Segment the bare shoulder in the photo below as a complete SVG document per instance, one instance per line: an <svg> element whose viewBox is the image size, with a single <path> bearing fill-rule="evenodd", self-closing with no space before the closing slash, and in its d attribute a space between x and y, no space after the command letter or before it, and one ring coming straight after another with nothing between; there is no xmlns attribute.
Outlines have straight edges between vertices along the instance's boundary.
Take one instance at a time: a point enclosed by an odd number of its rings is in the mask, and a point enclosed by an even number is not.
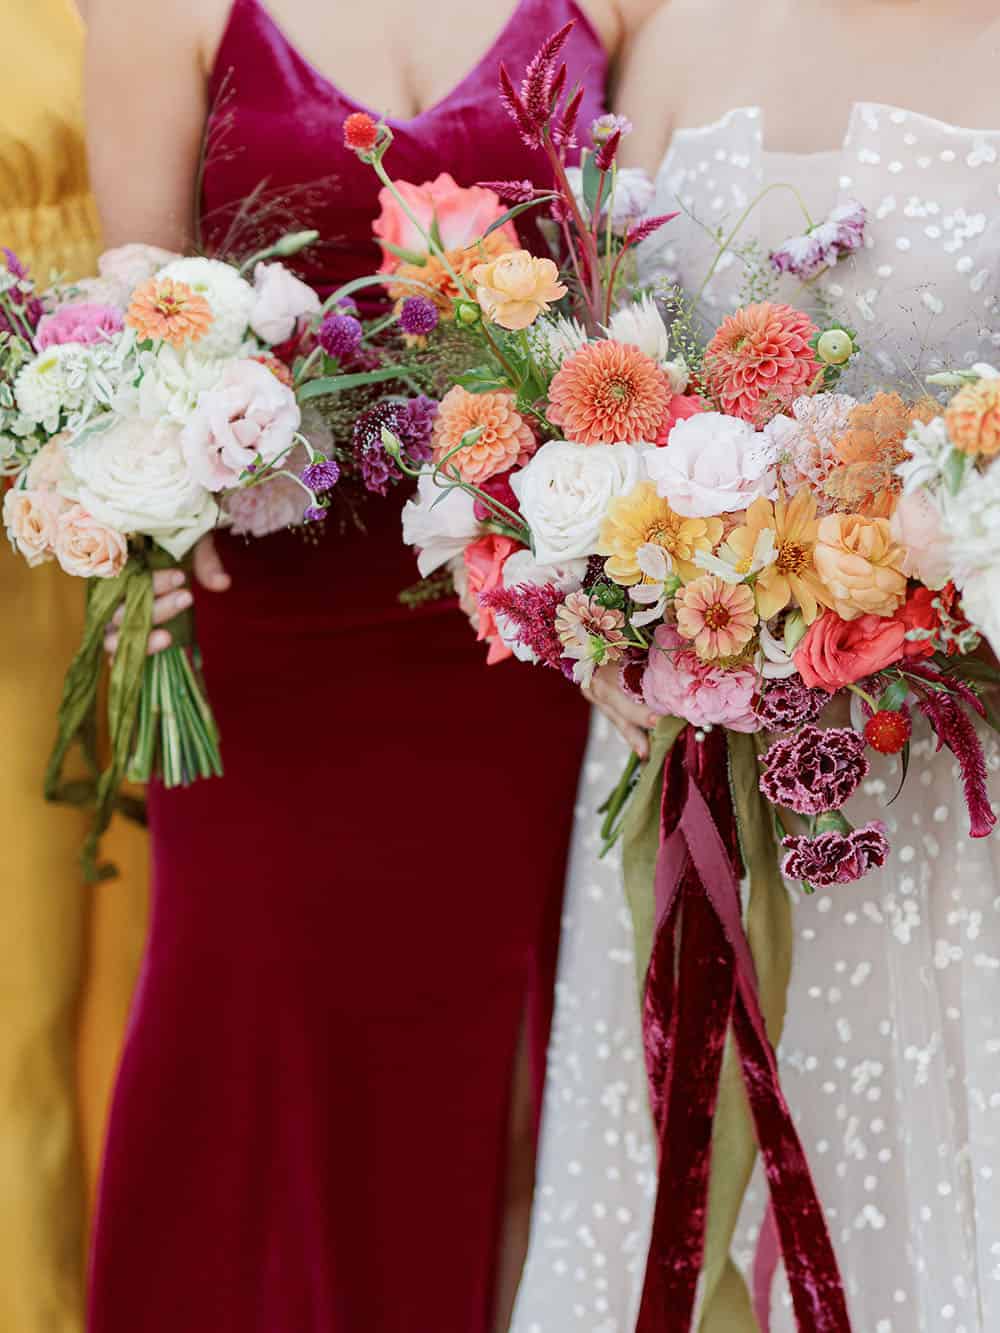
<svg viewBox="0 0 1000 1333"><path fill-rule="evenodd" d="M136 59L157 55L167 63L178 54L193 55L204 69L208 67L223 33L232 5L230 0L172 0L168 3L153 5L144 0L86 0L85 13L89 45L92 53L108 57L103 63L108 63L131 52Z"/></svg>

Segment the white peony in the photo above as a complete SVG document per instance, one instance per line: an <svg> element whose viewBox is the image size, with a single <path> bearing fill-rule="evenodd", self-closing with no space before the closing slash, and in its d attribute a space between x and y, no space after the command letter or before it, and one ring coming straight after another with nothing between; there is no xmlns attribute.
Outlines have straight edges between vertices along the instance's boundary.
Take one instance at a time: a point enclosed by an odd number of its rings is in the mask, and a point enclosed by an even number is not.
<svg viewBox="0 0 1000 1333"><path fill-rule="evenodd" d="M614 314L605 331L612 340L636 346L666 372L673 392L681 395L687 389L690 376L689 368L683 357L671 360L669 334L654 298L647 293L639 301L625 305Z"/></svg>
<svg viewBox="0 0 1000 1333"><path fill-rule="evenodd" d="M273 346L287 341L296 330L299 319L320 313L320 299L315 291L297 278L283 265L278 263L267 264L261 263L254 268L254 288L255 302L250 320L251 329L265 343Z"/></svg>
<svg viewBox="0 0 1000 1333"><path fill-rule="evenodd" d="M180 425L187 425L196 411L200 394L217 387L227 366L225 359L207 359L190 349L181 353L168 344L162 344L156 352L144 352L140 357L141 380L138 387L136 408L143 419L155 422L165 417Z"/></svg>
<svg viewBox="0 0 1000 1333"><path fill-rule="evenodd" d="M551 584L566 594L579 590L582 586L588 563L586 559L574 560L558 565L540 565L529 550L520 550L513 553L503 565L502 578L504 587L511 588L526 585L543 586ZM501 639L519 661L536 664L540 660L533 650L518 639L516 628L506 616L497 613L495 619Z"/></svg>
<svg viewBox="0 0 1000 1333"><path fill-rule="evenodd" d="M660 494L676 513L685 517L707 517L740 511L762 496L772 497L775 493L777 452L771 440L740 419L716 412L698 414L677 424L671 432L667 446L646 456L646 467Z"/></svg>
<svg viewBox="0 0 1000 1333"><path fill-rule="evenodd" d="M197 355L206 358L233 356L238 354L246 338L256 299L253 287L229 264L205 258L182 258L166 265L157 275L184 283L206 300L213 314L212 327L196 344Z"/></svg>
<svg viewBox="0 0 1000 1333"><path fill-rule="evenodd" d="M971 623L984 634L995 652L1000 651L1000 562L980 569L963 581L961 588L962 609Z"/></svg>
<svg viewBox="0 0 1000 1333"><path fill-rule="evenodd" d="M523 469L513 474L511 485L520 502L521 512L532 532L536 560L541 564L560 564L589 556L595 552L601 527L611 500L629 491L642 476L642 455L630 444L588 446L568 441L552 441L543 445Z"/></svg>
<svg viewBox="0 0 1000 1333"><path fill-rule="evenodd" d="M1000 467L991 467L984 473L972 472L954 496L945 485L937 492L936 499L941 515L941 529L950 546L950 556L955 577L960 589L977 574L1000 567Z"/></svg>
<svg viewBox="0 0 1000 1333"><path fill-rule="evenodd" d="M122 419L67 448L67 459L76 482L79 502L95 519L125 534L143 534L153 538L171 555L179 559L217 522L218 508L211 494L194 479L183 455L180 428L168 423L153 424L132 417Z"/></svg>
<svg viewBox="0 0 1000 1333"><path fill-rule="evenodd" d="M31 422L39 425L51 435L58 430L62 416L79 408L83 401L82 389L71 386L69 371L76 362L79 349L71 345L56 345L42 352L22 369L16 379L14 389L15 399L19 412Z"/></svg>
<svg viewBox="0 0 1000 1333"><path fill-rule="evenodd" d="M446 492L436 482L433 475L425 473L419 479L416 498L409 500L404 507L402 517L404 542L418 550L418 571L425 578L463 552L465 548L481 534L481 527L474 514L475 502L469 493L458 488Z"/></svg>

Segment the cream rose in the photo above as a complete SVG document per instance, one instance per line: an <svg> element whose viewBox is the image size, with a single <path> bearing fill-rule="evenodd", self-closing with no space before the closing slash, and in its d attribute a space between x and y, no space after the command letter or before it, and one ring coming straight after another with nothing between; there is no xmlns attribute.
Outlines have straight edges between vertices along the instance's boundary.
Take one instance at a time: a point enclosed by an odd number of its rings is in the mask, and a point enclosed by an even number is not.
<svg viewBox="0 0 1000 1333"><path fill-rule="evenodd" d="M512 475L511 485L520 503L521 513L532 531L535 558L540 565L559 564L589 556L596 551L602 522L612 499L630 490L642 476L642 459L638 450L627 444L590 446L564 441L551 441L542 446L525 467Z"/></svg>
<svg viewBox="0 0 1000 1333"><path fill-rule="evenodd" d="M12 545L32 568L52 559L59 516L69 505L52 492L22 490L9 490L3 500L3 520L7 536Z"/></svg>
<svg viewBox="0 0 1000 1333"><path fill-rule="evenodd" d="M193 474L208 490L219 491L236 485L244 472L253 464L271 465L291 450L301 423L301 414L293 392L259 362L243 358L229 365L216 388L201 394L196 411L184 430L182 440L184 453Z"/></svg>
<svg viewBox="0 0 1000 1333"><path fill-rule="evenodd" d="M286 341L295 333L299 319L320 313L320 303L318 295L280 263L261 264L254 269L254 304L250 320L251 329L264 342L273 346Z"/></svg>
<svg viewBox="0 0 1000 1333"><path fill-rule="evenodd" d="M217 502L192 474L183 453L179 428L165 422L154 425L130 416L68 448L67 455L76 484L79 503L99 521L126 535L137 533L152 537L172 556L180 558L217 522Z"/></svg>
<svg viewBox="0 0 1000 1333"><path fill-rule="evenodd" d="M647 455L646 466L660 496L666 499L674 511L684 517L708 517L745 510L757 498L773 496L776 484L776 452L771 441L744 421L718 412L705 412L681 421L671 431L667 446Z"/></svg>
<svg viewBox="0 0 1000 1333"><path fill-rule="evenodd" d="M113 578L122 572L128 557L128 541L118 530L98 521L81 506L77 504L62 512L57 520L54 553L63 570L73 576L85 578Z"/></svg>

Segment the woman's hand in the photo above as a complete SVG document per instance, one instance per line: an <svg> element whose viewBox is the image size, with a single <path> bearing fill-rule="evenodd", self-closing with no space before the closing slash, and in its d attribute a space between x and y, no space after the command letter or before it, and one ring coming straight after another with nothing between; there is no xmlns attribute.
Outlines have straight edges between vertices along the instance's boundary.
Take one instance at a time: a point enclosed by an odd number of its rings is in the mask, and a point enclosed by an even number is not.
<svg viewBox="0 0 1000 1333"><path fill-rule="evenodd" d="M161 627L191 606L193 599L184 571L176 569L159 571L153 574L154 603L153 608L153 624ZM213 537L209 534L202 538L194 548L193 561L194 575L200 585L211 591L221 592L229 588L231 581L223 566L216 549ZM116 653L124 610L122 605L116 613L105 636L105 650L110 657ZM172 637L168 629L158 628L150 634L147 645L148 654L153 655L171 646Z"/></svg>
<svg viewBox="0 0 1000 1333"><path fill-rule="evenodd" d="M644 704L636 702L623 688L620 682L619 668L613 664L608 664L595 671L590 686L583 689L583 694L619 731L629 746L642 761L649 757L649 744L648 731L656 726L658 719Z"/></svg>

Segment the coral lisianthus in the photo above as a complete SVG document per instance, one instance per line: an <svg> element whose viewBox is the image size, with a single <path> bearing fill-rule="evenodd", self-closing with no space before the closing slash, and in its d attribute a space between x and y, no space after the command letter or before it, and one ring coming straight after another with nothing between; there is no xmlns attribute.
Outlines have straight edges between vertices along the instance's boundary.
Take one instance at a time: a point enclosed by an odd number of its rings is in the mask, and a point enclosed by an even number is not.
<svg viewBox="0 0 1000 1333"><path fill-rule="evenodd" d="M671 392L667 378L653 360L633 345L608 340L588 344L565 362L552 381L549 400L549 419L562 428L567 438L586 445L622 442L633 443L656 440L671 399Z"/></svg>
<svg viewBox="0 0 1000 1333"><path fill-rule="evenodd" d="M535 451L536 441L530 428L516 410L514 395L508 392L473 394L460 386L454 386L441 400L432 436L433 458L440 464L451 454L444 466L446 473L456 469L463 480L472 484L478 484L527 460ZM453 453L467 433L481 427L482 432L477 440Z"/></svg>
<svg viewBox="0 0 1000 1333"><path fill-rule="evenodd" d="M750 641L757 623L753 590L744 584L731 584L713 575L705 575L678 591L675 598L675 606L678 632L685 638L692 641L700 659L710 661L738 656Z"/></svg>
<svg viewBox="0 0 1000 1333"><path fill-rule="evenodd" d="M706 349L703 361L703 374L707 390L727 414L739 417L759 427L790 406L801 393L808 391L821 369L810 343L819 331L807 315L787 305L764 302L745 306L724 320Z"/></svg>
<svg viewBox="0 0 1000 1333"><path fill-rule="evenodd" d="M213 315L208 301L183 282L163 277L150 279L135 290L126 314L126 324L138 333L139 338L166 342L176 348L201 340L212 325Z"/></svg>

